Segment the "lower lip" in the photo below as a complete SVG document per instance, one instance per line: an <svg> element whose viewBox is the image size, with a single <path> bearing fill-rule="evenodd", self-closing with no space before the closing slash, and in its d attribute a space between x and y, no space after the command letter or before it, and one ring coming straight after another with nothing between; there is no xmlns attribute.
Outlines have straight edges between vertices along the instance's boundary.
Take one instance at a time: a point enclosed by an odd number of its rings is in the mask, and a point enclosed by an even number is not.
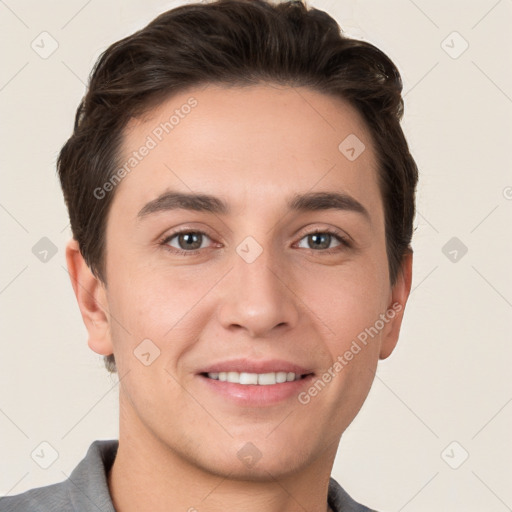
<svg viewBox="0 0 512 512"><path fill-rule="evenodd" d="M203 375L197 375L212 391L230 399L236 404L240 406L263 407L277 404L292 397L297 397L303 388L309 386L314 376L315 375L311 374L301 379L278 384L266 385L246 385L217 380L209 378Z"/></svg>

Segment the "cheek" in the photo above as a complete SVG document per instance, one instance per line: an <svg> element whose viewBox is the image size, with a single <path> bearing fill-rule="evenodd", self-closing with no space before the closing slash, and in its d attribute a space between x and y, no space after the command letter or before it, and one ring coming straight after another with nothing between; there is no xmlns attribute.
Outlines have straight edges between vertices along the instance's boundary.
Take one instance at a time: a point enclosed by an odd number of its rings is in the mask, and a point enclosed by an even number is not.
<svg viewBox="0 0 512 512"><path fill-rule="evenodd" d="M195 306L205 292L199 282L161 275L154 272L141 272L138 276L133 271L128 279L112 283L110 304L112 317L111 324L111 334L119 376L127 375L123 382L122 388L131 401L141 413L141 417L151 417L154 413L154 405L159 395L153 392L157 389L170 396L179 397L179 390L173 377L180 372L179 364L185 354L194 348L204 326L201 320L200 308Z"/></svg>
<svg viewBox="0 0 512 512"><path fill-rule="evenodd" d="M130 353L145 339L152 340L165 356L171 352L175 354L186 349L199 335L203 326L200 303L202 298L216 281L215 276L193 276L178 269L163 272L135 268L124 274L131 277L123 278L123 273L119 272L119 279L112 279L109 285L110 291L109 304L112 317L111 324L113 342L118 352Z"/></svg>
<svg viewBox="0 0 512 512"><path fill-rule="evenodd" d="M355 338L358 334L374 324L386 307L389 288L386 284L379 261L373 262L369 259L364 265L346 265L305 274L301 279L302 283L302 296L304 303L314 311L316 317L324 323L329 334L328 338L333 340L332 344L344 344Z"/></svg>

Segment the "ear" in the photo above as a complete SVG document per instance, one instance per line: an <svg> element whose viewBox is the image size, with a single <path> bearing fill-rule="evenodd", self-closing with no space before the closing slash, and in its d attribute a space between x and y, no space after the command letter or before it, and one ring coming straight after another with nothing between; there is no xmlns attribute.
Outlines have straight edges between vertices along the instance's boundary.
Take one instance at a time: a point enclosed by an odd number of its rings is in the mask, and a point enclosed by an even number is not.
<svg viewBox="0 0 512 512"><path fill-rule="evenodd" d="M91 349L101 355L109 355L113 353L109 324L109 318L105 285L96 277L93 274L87 265L79 249L79 244L75 239L71 239L66 246L66 260L73 288L83 320L88 332L88 344Z"/></svg>
<svg viewBox="0 0 512 512"><path fill-rule="evenodd" d="M393 351L398 341L402 321L407 301L410 293L412 280L412 268L413 254L411 250L403 258L401 268L391 292L391 296L386 315L390 319L383 333L379 358L386 359Z"/></svg>

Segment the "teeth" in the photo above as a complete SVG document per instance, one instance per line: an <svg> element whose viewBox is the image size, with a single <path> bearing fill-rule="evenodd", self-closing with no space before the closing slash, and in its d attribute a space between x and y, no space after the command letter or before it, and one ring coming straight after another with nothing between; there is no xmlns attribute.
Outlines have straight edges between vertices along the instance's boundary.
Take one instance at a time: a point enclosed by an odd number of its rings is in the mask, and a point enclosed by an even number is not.
<svg viewBox="0 0 512 512"><path fill-rule="evenodd" d="M258 384L261 385L271 385L276 384L276 373L266 373L264 374L258 374Z"/></svg>
<svg viewBox="0 0 512 512"><path fill-rule="evenodd" d="M258 374L248 373L242 372L240 374L238 382L241 384L248 385L248 384L257 385L258 383Z"/></svg>
<svg viewBox="0 0 512 512"><path fill-rule="evenodd" d="M287 372L278 372L274 375L276 375L276 383L283 383L287 381ZM295 377L295 374L293 374L293 377Z"/></svg>
<svg viewBox="0 0 512 512"><path fill-rule="evenodd" d="M290 382L301 378L301 375L293 372L286 372L272 372L259 374L242 372L213 372L207 374L209 378L226 382L237 383L245 385L272 385L278 383Z"/></svg>
<svg viewBox="0 0 512 512"><path fill-rule="evenodd" d="M237 372L227 372L227 382L238 383L239 381L239 373Z"/></svg>

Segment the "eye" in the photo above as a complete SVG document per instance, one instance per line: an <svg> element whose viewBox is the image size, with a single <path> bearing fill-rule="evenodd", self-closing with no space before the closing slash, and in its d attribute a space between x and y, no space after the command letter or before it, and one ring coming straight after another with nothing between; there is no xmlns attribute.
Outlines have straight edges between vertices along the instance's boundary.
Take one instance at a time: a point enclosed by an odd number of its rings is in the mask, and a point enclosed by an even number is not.
<svg viewBox="0 0 512 512"><path fill-rule="evenodd" d="M205 241L211 241L210 237L204 233L199 231L183 231L169 236L161 243L170 247L179 252L192 252L207 247L209 244L204 245Z"/></svg>
<svg viewBox="0 0 512 512"><path fill-rule="evenodd" d="M338 250L340 246L347 247L351 246L346 239L346 238L339 234L329 231L322 231L318 230L303 237L299 242L297 246L303 248L317 250L322 250L325 252L332 252L328 250Z"/></svg>
<svg viewBox="0 0 512 512"><path fill-rule="evenodd" d="M208 247L213 240L205 233L200 231L185 230L170 235L160 242L167 250L179 254L190 255ZM296 247L310 249L319 252L326 253L337 252L345 247L352 247L346 237L337 232L319 229L302 237Z"/></svg>

